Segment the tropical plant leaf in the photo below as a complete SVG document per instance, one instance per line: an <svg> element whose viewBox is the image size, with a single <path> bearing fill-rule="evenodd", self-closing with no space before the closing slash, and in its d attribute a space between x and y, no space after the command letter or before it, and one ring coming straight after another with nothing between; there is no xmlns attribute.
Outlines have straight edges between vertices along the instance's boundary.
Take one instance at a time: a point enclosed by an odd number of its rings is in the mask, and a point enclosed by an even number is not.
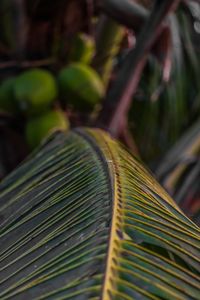
<svg viewBox="0 0 200 300"><path fill-rule="evenodd" d="M49 140L24 163L0 184L0 216L1 221L0 236L0 299L141 299L200 299L200 255L199 228L188 219L144 167L121 146L102 130L80 129L66 134L57 134Z"/></svg>
<svg viewBox="0 0 200 300"><path fill-rule="evenodd" d="M200 97L200 86L198 82L199 76L199 49L194 38L195 34L193 21L180 4L180 6L176 13L170 16L169 20L172 42L172 69L170 81L166 84L161 84L161 72L163 71L158 64L156 60L150 57L146 66L131 108L129 116L129 123L140 153L142 158L150 165L153 170L157 167L161 160L175 143L184 133L188 127L192 126L196 122L199 117Z"/></svg>
<svg viewBox="0 0 200 300"><path fill-rule="evenodd" d="M197 120L197 122L187 130L183 136L175 143L174 147L169 151L160 164L155 172L159 181L172 196L179 205L188 216L200 224L198 214L199 216L200 203L199 199L200 195L200 188L199 184L200 176L200 120Z"/></svg>

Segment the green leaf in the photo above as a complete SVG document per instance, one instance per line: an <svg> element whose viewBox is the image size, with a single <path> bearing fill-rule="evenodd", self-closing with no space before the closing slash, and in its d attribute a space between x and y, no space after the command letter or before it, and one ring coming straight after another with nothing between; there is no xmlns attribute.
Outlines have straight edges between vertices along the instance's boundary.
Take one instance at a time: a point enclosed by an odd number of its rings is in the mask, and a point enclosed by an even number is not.
<svg viewBox="0 0 200 300"><path fill-rule="evenodd" d="M135 159L121 146L107 134L100 130L78 129L66 134L58 133L51 137L16 170L5 179L0 185L0 299L146 299L199 299L200 273L200 257L199 228L186 217L140 162Z"/></svg>

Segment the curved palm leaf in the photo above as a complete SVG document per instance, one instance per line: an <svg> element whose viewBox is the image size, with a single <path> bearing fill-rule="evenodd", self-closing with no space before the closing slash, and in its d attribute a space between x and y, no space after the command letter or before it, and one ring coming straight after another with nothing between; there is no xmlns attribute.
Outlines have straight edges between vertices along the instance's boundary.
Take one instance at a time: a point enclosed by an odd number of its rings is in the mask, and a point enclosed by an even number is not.
<svg viewBox="0 0 200 300"><path fill-rule="evenodd" d="M138 299L200 299L200 255L199 228L187 218L143 166L115 141L102 131L86 129L73 131L68 134L57 134L44 145L6 179L0 184L0 218L1 222L0 237L0 299Z"/></svg>

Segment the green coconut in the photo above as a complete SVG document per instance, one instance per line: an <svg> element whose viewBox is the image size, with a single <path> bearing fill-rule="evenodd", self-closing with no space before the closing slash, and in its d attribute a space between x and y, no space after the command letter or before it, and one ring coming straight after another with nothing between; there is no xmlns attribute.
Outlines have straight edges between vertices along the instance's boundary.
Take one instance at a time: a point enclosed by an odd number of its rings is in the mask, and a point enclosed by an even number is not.
<svg viewBox="0 0 200 300"><path fill-rule="evenodd" d="M38 146L44 138L46 138L52 133L55 131L59 130L63 131L67 131L70 127L68 118L65 115L63 111L59 110L49 110L43 114L30 119L27 123L26 125L25 132L27 142L31 149L32 149Z"/></svg>
<svg viewBox="0 0 200 300"><path fill-rule="evenodd" d="M46 70L38 69L32 69L23 73L16 78L14 86L14 91L15 97L21 110L30 115L35 115L40 113L48 109L51 105L54 100L57 96L57 87L56 82L52 74Z"/></svg>
<svg viewBox="0 0 200 300"><path fill-rule="evenodd" d="M90 64L95 52L95 46L94 39L88 35L84 33L78 33L74 38L71 44L71 46L68 57L71 62L80 62L86 64Z"/></svg>
<svg viewBox="0 0 200 300"><path fill-rule="evenodd" d="M101 101L104 96L105 92L104 86L100 77L96 71L90 67L80 63L73 63L68 66L61 71L58 77L58 83L60 91L61 97L68 105L72 106L75 110L84 111L91 111L94 107L97 104Z"/></svg>
<svg viewBox="0 0 200 300"><path fill-rule="evenodd" d="M3 81L0 86L0 110L3 111L14 114L18 112L18 110L17 103L15 99L13 90L15 79L16 78L12 77Z"/></svg>

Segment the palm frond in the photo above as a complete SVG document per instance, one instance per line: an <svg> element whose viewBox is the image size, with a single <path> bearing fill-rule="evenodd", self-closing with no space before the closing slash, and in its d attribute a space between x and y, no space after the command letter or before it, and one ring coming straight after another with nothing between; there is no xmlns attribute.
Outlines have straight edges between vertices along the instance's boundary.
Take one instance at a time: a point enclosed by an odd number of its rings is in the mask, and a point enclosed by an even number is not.
<svg viewBox="0 0 200 300"><path fill-rule="evenodd" d="M0 299L166 299L199 299L200 273L200 247L199 228L188 219L144 167L121 146L107 134L97 129L79 129L66 134L57 134L49 140L24 163L0 184L0 213L1 217L0 240Z"/></svg>
<svg viewBox="0 0 200 300"><path fill-rule="evenodd" d="M173 197L186 214L198 221L198 218L200 206L199 200L200 192L199 182L200 176L200 119L195 124L188 129L185 133L175 144L172 148L167 154L156 170L156 174L159 181Z"/></svg>
<svg viewBox="0 0 200 300"><path fill-rule="evenodd" d="M129 117L129 123L138 146L141 157L155 169L158 162L169 150L185 131L196 122L199 117L200 97L200 93L198 80L199 76L199 47L195 41L196 37L194 28L194 23L187 11L180 6L176 13L169 18L170 28L172 37L172 69L171 80L166 84L162 86L161 81L161 74L162 70L155 59L150 57L142 78L131 109Z"/></svg>

